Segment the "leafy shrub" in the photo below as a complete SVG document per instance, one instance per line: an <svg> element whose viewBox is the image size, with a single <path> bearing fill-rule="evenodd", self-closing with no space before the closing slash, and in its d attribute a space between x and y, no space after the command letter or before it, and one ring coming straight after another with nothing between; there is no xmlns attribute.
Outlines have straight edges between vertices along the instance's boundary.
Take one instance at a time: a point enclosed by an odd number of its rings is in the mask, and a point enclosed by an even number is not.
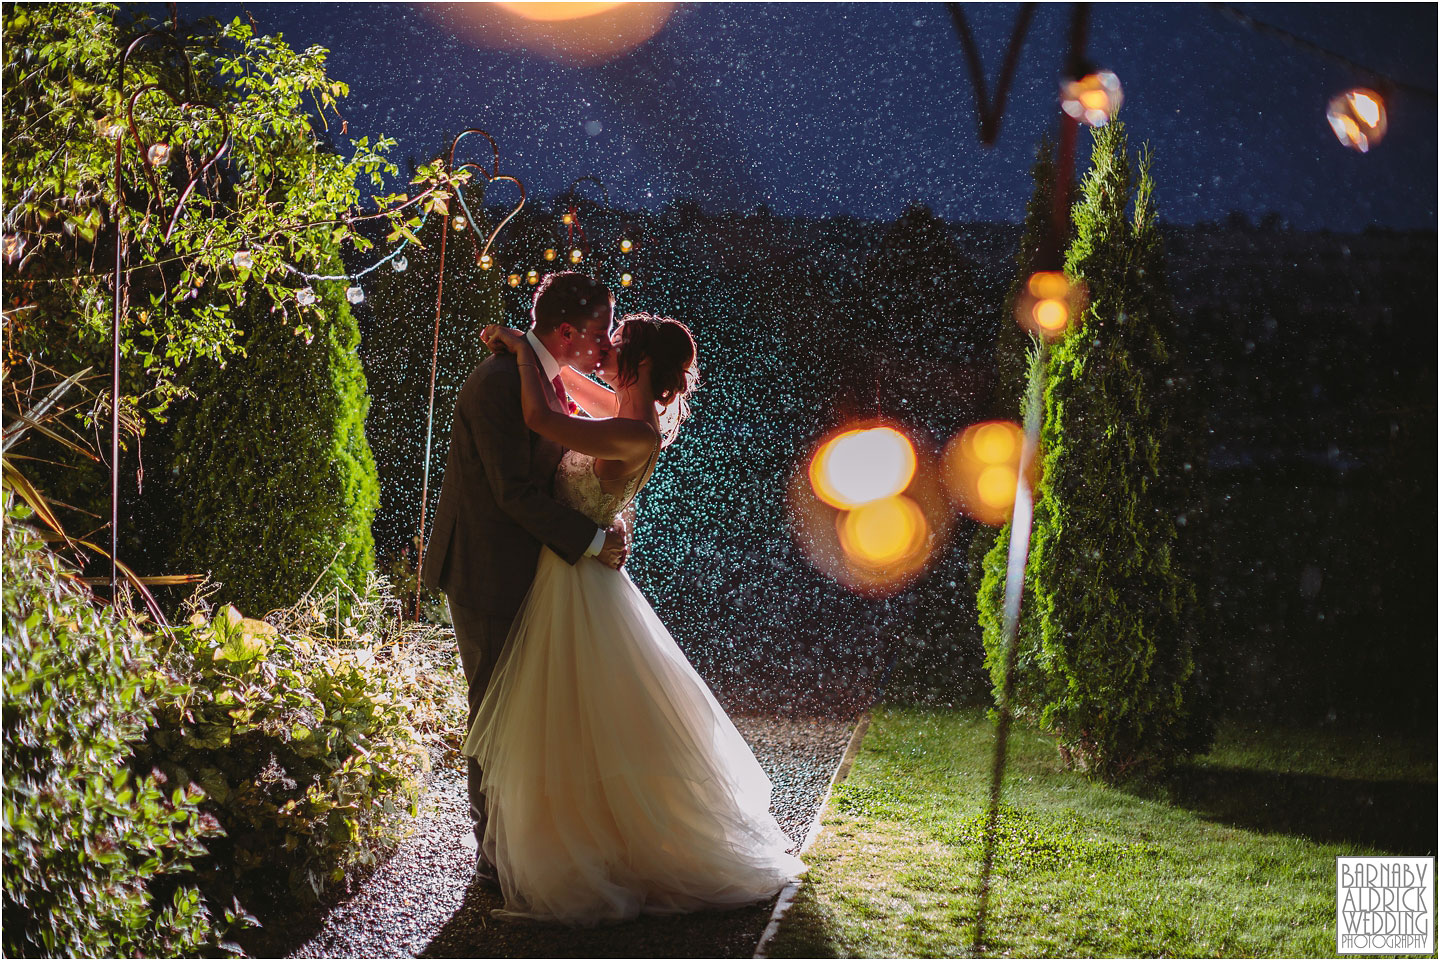
<svg viewBox="0 0 1440 961"><path fill-rule="evenodd" d="M156 701L184 698L184 687L154 672L148 640L134 622L100 610L21 521L31 513L25 507L9 510L3 536L4 684L4 952L10 956L174 956L216 944L211 915L193 884L155 884L189 870L192 861L206 852L201 839L218 835L218 824L199 809L202 792L186 779L136 771L134 753L154 715Z"/></svg>
<svg viewBox="0 0 1440 961"><path fill-rule="evenodd" d="M268 622L247 618L228 605L210 618L197 610L188 624L170 631L166 666L193 686L185 698L162 705L149 739L149 761L180 783L193 779L207 791L204 806L225 829L226 839L212 844L206 892L216 899L233 893L261 914L278 900L310 902L350 868L373 863L377 846L397 838L401 813L417 810L417 775L430 761L411 720L425 692L413 666L400 663L399 653L407 641L382 593L384 584L372 575L366 595L352 598L350 622L330 625L321 602L309 599ZM287 883L275 886L277 872Z"/></svg>

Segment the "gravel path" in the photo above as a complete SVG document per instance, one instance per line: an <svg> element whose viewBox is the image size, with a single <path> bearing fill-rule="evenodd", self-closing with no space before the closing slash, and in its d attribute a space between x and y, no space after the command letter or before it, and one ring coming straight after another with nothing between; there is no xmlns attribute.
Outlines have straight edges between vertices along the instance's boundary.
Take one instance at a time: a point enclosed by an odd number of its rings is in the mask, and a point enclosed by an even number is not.
<svg viewBox="0 0 1440 961"><path fill-rule="evenodd" d="M335 905L311 930L292 933L291 957L687 957L750 958L772 910L773 901L726 912L710 912L674 917L644 917L624 924L586 930L523 922L501 922L490 917L489 910L502 906L499 895L469 883L475 853L462 842L469 832L463 775L458 766L435 770L412 836L362 884L353 896ZM734 720L774 784L772 811L798 851L853 729L853 719L735 716Z"/></svg>

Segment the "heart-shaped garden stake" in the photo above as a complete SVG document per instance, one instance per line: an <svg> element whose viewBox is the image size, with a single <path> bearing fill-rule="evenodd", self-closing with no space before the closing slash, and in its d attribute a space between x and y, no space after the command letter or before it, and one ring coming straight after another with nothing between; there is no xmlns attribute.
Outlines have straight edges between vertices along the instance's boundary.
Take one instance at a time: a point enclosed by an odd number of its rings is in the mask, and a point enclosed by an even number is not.
<svg viewBox="0 0 1440 961"><path fill-rule="evenodd" d="M200 180L230 148L232 140L225 112L214 104L176 96L158 84L147 84L136 90L129 100L127 112L130 134L140 152L146 177L157 201L163 206L164 202L160 181L155 174L155 167L168 156L169 145L147 144L139 133L134 117L136 102L144 95L151 92L159 92L169 99L183 114L207 112L219 119L222 132L220 146L202 158L201 162L182 190L171 211L163 240L168 241L176 226L182 209Z"/></svg>
<svg viewBox="0 0 1440 961"><path fill-rule="evenodd" d="M527 200L524 185L516 177L499 174L499 154L498 145L492 136L479 128L471 128L460 133L453 141L449 156L451 170L465 169L475 174L475 180L483 184L482 201L489 185L496 182L507 181L514 184L519 191L519 201L499 222L486 239L483 247L479 245L478 237L475 238L477 264L484 262L496 238L505 225L519 213ZM489 169L475 162L466 162L456 166L454 161L456 149L463 138L471 134L476 134L485 137L492 149L492 163ZM456 195L472 224L476 223L457 186Z"/></svg>

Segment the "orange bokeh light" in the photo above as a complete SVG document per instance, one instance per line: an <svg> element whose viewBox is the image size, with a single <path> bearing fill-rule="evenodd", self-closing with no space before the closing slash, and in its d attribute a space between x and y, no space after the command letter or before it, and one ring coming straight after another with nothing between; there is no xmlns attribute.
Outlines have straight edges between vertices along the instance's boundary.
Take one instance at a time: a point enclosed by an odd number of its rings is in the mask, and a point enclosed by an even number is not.
<svg viewBox="0 0 1440 961"><path fill-rule="evenodd" d="M1031 332L1047 338L1058 338L1073 327L1083 307L1085 290L1082 284L1070 281L1062 271L1037 271L1029 277L1016 300L1015 313L1020 324Z"/></svg>
<svg viewBox="0 0 1440 961"><path fill-rule="evenodd" d="M993 421L973 425L956 437L947 447L944 458L946 484L952 496L964 512L983 523L1000 524L1009 519L1016 493L1024 437L1018 424L1006 421Z"/></svg>
<svg viewBox="0 0 1440 961"><path fill-rule="evenodd" d="M927 545L928 527L923 511L913 500L903 495L896 495L864 504L852 511L844 512L837 517L837 531L842 548L851 560L868 569L884 571L896 566L902 566L924 553Z"/></svg>
<svg viewBox="0 0 1440 961"><path fill-rule="evenodd" d="M574 20L602 13L623 5L619 0L612 2L554 2L506 2L502 0L495 5L532 21L548 22Z"/></svg>
<svg viewBox="0 0 1440 961"><path fill-rule="evenodd" d="M494 3L425 4L420 7L445 28L481 48L528 51L570 66L593 66L609 61L644 43L661 30L675 8L675 3L569 2L502 2Z"/></svg>
<svg viewBox="0 0 1440 961"><path fill-rule="evenodd" d="M1117 75L1110 71L1102 70L1087 75L1076 80L1068 80L1062 83L1061 92L1062 109L1070 116L1093 127L1102 127L1115 117L1123 103L1123 90Z"/></svg>
<svg viewBox="0 0 1440 961"><path fill-rule="evenodd" d="M1334 133L1341 143L1359 152L1365 153L1382 139L1387 129L1387 117L1383 99L1374 91L1364 88L1356 88L1332 99L1327 107L1327 119Z"/></svg>
<svg viewBox="0 0 1440 961"><path fill-rule="evenodd" d="M843 431L822 444L812 459L809 468L810 481L816 496L829 505L844 510L850 510L871 502L898 495L908 487L914 476L917 462L913 444L904 434L892 427L881 426Z"/></svg>

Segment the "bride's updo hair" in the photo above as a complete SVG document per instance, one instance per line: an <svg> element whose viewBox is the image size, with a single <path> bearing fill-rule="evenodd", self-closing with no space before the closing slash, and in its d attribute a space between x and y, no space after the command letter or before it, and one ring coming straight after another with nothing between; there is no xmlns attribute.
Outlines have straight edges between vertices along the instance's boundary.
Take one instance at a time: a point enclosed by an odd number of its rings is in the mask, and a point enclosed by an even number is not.
<svg viewBox="0 0 1440 961"><path fill-rule="evenodd" d="M640 362L647 358L651 361L650 376L657 404L666 409L665 420L672 421L666 432L672 440L681 422L688 416L688 397L698 383L697 352L695 343L689 329L681 322L647 313L633 313L622 317L619 328L620 340L617 361L619 383L632 383L637 379Z"/></svg>

